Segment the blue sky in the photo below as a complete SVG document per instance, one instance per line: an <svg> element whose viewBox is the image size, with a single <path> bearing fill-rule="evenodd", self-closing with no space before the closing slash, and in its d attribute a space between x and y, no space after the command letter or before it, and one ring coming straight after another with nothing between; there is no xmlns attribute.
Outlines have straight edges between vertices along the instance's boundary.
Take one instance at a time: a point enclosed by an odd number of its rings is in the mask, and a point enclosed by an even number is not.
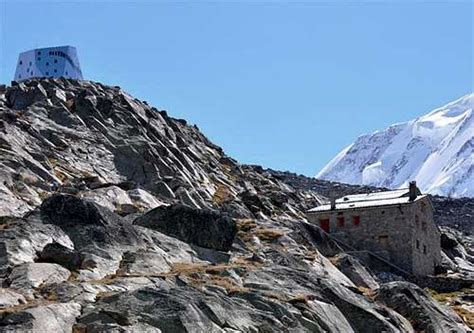
<svg viewBox="0 0 474 333"><path fill-rule="evenodd" d="M394 1L336 2L228 2L159 2L145 1L123 2L16 1L0 0L0 82L8 83L13 75L18 53L31 48L69 44L77 47L83 72L87 79L120 86L137 97L197 125L212 140L238 161L313 175L344 147L352 142L361 134L384 128L393 123L412 119L473 90L473 6L470 1L428 2Z"/></svg>

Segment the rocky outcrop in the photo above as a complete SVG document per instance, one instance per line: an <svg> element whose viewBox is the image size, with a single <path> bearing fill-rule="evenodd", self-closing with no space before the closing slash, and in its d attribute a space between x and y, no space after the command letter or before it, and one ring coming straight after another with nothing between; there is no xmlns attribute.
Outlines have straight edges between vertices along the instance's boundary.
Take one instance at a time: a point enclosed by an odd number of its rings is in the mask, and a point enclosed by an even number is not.
<svg viewBox="0 0 474 333"><path fill-rule="evenodd" d="M28 295L32 298L34 289L40 286L47 286L45 285L66 281L70 275L70 271L56 264L46 263L26 263L15 267L14 267L8 278L11 282L9 286L10 288L23 294Z"/></svg>
<svg viewBox="0 0 474 333"><path fill-rule="evenodd" d="M0 309L11 307L21 304L25 304L26 300L24 296L12 290L7 289L3 288L0 288Z"/></svg>
<svg viewBox="0 0 474 333"><path fill-rule="evenodd" d="M29 308L15 312L4 312L0 314L0 326L3 332L50 332L67 333L72 332L73 326L76 322L76 318L80 315L81 307L78 303L57 303L55 304L47 304Z"/></svg>
<svg viewBox="0 0 474 333"><path fill-rule="evenodd" d="M6 278L12 267L37 260L38 254L47 244L55 242L67 248L73 248L73 243L62 229L53 225L46 225L34 216L27 219L22 219L10 217L6 217L2 218L3 222L0 234L0 278Z"/></svg>
<svg viewBox="0 0 474 333"><path fill-rule="evenodd" d="M333 261L338 269L348 277L356 286L373 289L378 289L379 285L375 279L369 271L360 263L358 259L348 254L342 253L334 257Z"/></svg>
<svg viewBox="0 0 474 333"><path fill-rule="evenodd" d="M374 278L362 263L341 254L345 249L305 221L305 210L325 201L331 184L319 184L316 189L297 186L274 172L258 167L241 165L208 140L198 129L125 93L122 89L91 82L60 79L24 81L6 88L6 97L0 94L0 210L0 247L0 280L2 284L0 326L7 331L60 332L233 332L279 332L413 332L409 315L373 301ZM336 189L348 190L342 185Z"/></svg>
<svg viewBox="0 0 474 333"><path fill-rule="evenodd" d="M90 201L81 199L75 196L58 194L50 197L39 207L43 225L53 224L61 228L70 238L72 242L72 249L53 242L46 245L39 254L38 261L54 262L77 272L80 280L100 279L108 275L114 274L118 271L129 274L142 274L168 272L173 262L186 262L199 261L199 255L188 246L181 245L179 241L171 239L162 234L158 234L151 230L133 225L108 209ZM130 260L134 257L140 257L140 263ZM137 265L143 268L137 272ZM166 253L172 249L171 254Z"/></svg>
<svg viewBox="0 0 474 333"><path fill-rule="evenodd" d="M393 282L382 285L376 293L375 299L398 312L409 319L413 325L413 328L417 331L424 331L428 333L457 332L466 332L471 331L464 324L457 314L448 308L440 305L430 297L427 293L417 286L407 282Z"/></svg>
<svg viewBox="0 0 474 333"><path fill-rule="evenodd" d="M155 208L134 221L134 224L153 229L192 244L221 251L228 251L231 247L237 232L237 228L235 222L227 215L206 209L200 210L182 205L171 205L173 206Z"/></svg>

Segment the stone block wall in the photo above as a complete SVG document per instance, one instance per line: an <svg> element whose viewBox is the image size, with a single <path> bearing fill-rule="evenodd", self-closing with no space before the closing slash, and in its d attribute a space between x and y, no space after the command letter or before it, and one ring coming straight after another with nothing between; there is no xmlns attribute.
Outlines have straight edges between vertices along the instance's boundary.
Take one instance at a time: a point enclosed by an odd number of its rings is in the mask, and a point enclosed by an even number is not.
<svg viewBox="0 0 474 333"><path fill-rule="evenodd" d="M329 233L357 250L366 250L382 254L385 258L401 268L416 275L424 275L433 274L435 264L439 262L440 252L439 235L432 219L433 212L428 197L415 202L403 205L360 208L341 211L312 212L308 214L308 219L318 226L320 219L329 219ZM415 219L419 221L418 226Z"/></svg>

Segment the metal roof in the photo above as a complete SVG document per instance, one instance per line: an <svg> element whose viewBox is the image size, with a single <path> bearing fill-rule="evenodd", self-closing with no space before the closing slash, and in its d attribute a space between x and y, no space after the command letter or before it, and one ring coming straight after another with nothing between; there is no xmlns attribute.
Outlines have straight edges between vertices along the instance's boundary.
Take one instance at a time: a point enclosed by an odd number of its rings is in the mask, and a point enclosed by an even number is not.
<svg viewBox="0 0 474 333"><path fill-rule="evenodd" d="M375 192L363 194L349 195L343 197L336 200L336 203L359 202L360 201L375 201L391 199L399 198L404 196L408 196L409 192L409 189L401 189L397 190L381 192Z"/></svg>
<svg viewBox="0 0 474 333"><path fill-rule="evenodd" d="M333 211L337 211L351 209L374 207L409 204L409 203L420 200L427 197L427 195L418 195L414 201L410 201L408 194L408 190L396 190L394 191L384 192L356 195L346 196L337 200L336 201L336 207ZM331 207L330 203L325 205L322 205L309 210L308 212L318 212L331 211ZM347 200L343 199L347 198Z"/></svg>

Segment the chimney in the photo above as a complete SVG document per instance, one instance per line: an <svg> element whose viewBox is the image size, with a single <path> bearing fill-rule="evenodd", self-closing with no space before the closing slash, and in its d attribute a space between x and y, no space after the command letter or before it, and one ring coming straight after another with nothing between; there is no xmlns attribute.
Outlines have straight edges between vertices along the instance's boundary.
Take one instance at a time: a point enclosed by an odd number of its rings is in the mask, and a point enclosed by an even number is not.
<svg viewBox="0 0 474 333"><path fill-rule="evenodd" d="M410 201L414 201L417 197L418 190L416 185L416 181L411 181L409 184L409 199Z"/></svg>
<svg viewBox="0 0 474 333"><path fill-rule="evenodd" d="M331 196L330 199L330 208L331 210L335 210L336 208L336 201L335 196Z"/></svg>

